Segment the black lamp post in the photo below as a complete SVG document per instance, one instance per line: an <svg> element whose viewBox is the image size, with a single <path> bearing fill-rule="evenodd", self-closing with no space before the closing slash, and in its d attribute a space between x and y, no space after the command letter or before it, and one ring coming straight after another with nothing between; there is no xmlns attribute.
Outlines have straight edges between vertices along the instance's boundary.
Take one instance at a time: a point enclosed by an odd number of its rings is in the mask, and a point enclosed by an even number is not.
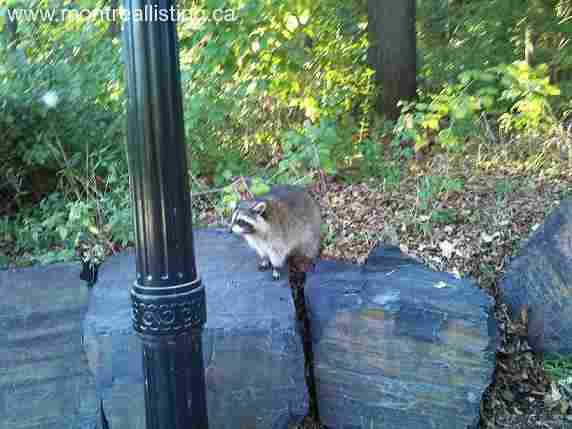
<svg viewBox="0 0 572 429"><path fill-rule="evenodd" d="M177 45L176 24L173 20L153 19L162 16L171 16L172 0L123 0L127 15L124 30L124 56L127 73L128 99L128 152L132 199L134 210L136 246L136 281L132 288L133 327L142 340L147 429L203 429L208 428L202 348L202 332L206 317L205 291L197 274L194 252L191 207L185 146L181 87Z"/></svg>

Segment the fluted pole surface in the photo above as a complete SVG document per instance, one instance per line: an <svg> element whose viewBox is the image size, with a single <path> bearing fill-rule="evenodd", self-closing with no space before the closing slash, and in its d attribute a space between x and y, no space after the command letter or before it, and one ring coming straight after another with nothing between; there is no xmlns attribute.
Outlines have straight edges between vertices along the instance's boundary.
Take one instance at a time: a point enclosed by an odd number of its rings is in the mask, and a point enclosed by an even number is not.
<svg viewBox="0 0 572 429"><path fill-rule="evenodd" d="M134 328L142 340L145 383L146 429L208 429L202 346L202 332L206 317L205 292L197 273L194 251L191 204L189 189L184 131L181 87L175 21L155 19L164 10L170 14L173 4L171 0L124 0L125 13L123 51L127 74L128 154L136 240L136 280L131 291Z"/></svg>

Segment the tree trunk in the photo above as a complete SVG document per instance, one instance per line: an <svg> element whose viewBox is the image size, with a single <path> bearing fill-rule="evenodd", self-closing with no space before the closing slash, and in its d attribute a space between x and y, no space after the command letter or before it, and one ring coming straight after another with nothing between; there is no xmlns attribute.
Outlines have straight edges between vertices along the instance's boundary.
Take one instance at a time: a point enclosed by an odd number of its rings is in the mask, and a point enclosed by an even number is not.
<svg viewBox="0 0 572 429"><path fill-rule="evenodd" d="M378 0L367 0L368 26L368 40L369 44L368 53L368 63L370 67L376 71L375 78L377 84L381 83L381 77L379 72L381 69L381 53L379 29L377 14L379 9L379 4Z"/></svg>
<svg viewBox="0 0 572 429"><path fill-rule="evenodd" d="M368 8L370 24L373 23L373 27L368 34L377 36L377 45L381 51L378 57L380 61L376 70L376 80L382 84L382 91L376 104L376 110L391 120L395 120L399 117L400 109L397 104L401 100L411 100L415 99L417 86L416 77L416 69L417 65L416 54L416 11L415 0L371 0Z"/></svg>
<svg viewBox="0 0 572 429"><path fill-rule="evenodd" d="M529 23L526 28L525 33L525 61L529 67L534 67L536 62L535 59L535 48L537 37L533 32L533 31Z"/></svg>

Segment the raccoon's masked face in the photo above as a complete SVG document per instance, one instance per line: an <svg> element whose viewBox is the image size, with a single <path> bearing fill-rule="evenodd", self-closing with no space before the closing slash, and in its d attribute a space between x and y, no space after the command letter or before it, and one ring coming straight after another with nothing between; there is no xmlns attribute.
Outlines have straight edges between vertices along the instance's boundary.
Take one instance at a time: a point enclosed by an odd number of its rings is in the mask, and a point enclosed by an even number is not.
<svg viewBox="0 0 572 429"><path fill-rule="evenodd" d="M238 235L244 235L255 234L256 232L265 230L266 222L264 216L266 209L266 202L257 202L252 205L244 207L241 203L234 211L231 220L230 227L230 231Z"/></svg>

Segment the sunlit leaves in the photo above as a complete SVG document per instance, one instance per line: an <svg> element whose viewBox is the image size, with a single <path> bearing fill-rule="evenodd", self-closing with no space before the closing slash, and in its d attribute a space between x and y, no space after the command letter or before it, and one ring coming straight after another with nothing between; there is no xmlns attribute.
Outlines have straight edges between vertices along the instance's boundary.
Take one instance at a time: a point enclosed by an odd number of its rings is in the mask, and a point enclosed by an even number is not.
<svg viewBox="0 0 572 429"><path fill-rule="evenodd" d="M492 115L497 117L501 132L505 135L549 135L555 124L555 118L550 105L550 98L560 94L559 88L549 83L547 66L531 68L523 61L481 70L471 70L461 73L458 78L458 83L446 86L437 94L431 94L420 102L402 106L402 114L395 127L395 141L412 140L420 147L427 144L427 141L434 138L436 143L446 148L462 148L463 142L470 137L478 137L480 131L479 124L483 115Z"/></svg>
<svg viewBox="0 0 572 429"><path fill-rule="evenodd" d="M7 15L7 9L5 8L0 7L0 31L1 33L4 29L5 22L6 22L8 18Z"/></svg>
<svg viewBox="0 0 572 429"><path fill-rule="evenodd" d="M293 32L298 28L300 23L299 22L297 17L293 15L287 15L285 20L285 24L288 31Z"/></svg>

